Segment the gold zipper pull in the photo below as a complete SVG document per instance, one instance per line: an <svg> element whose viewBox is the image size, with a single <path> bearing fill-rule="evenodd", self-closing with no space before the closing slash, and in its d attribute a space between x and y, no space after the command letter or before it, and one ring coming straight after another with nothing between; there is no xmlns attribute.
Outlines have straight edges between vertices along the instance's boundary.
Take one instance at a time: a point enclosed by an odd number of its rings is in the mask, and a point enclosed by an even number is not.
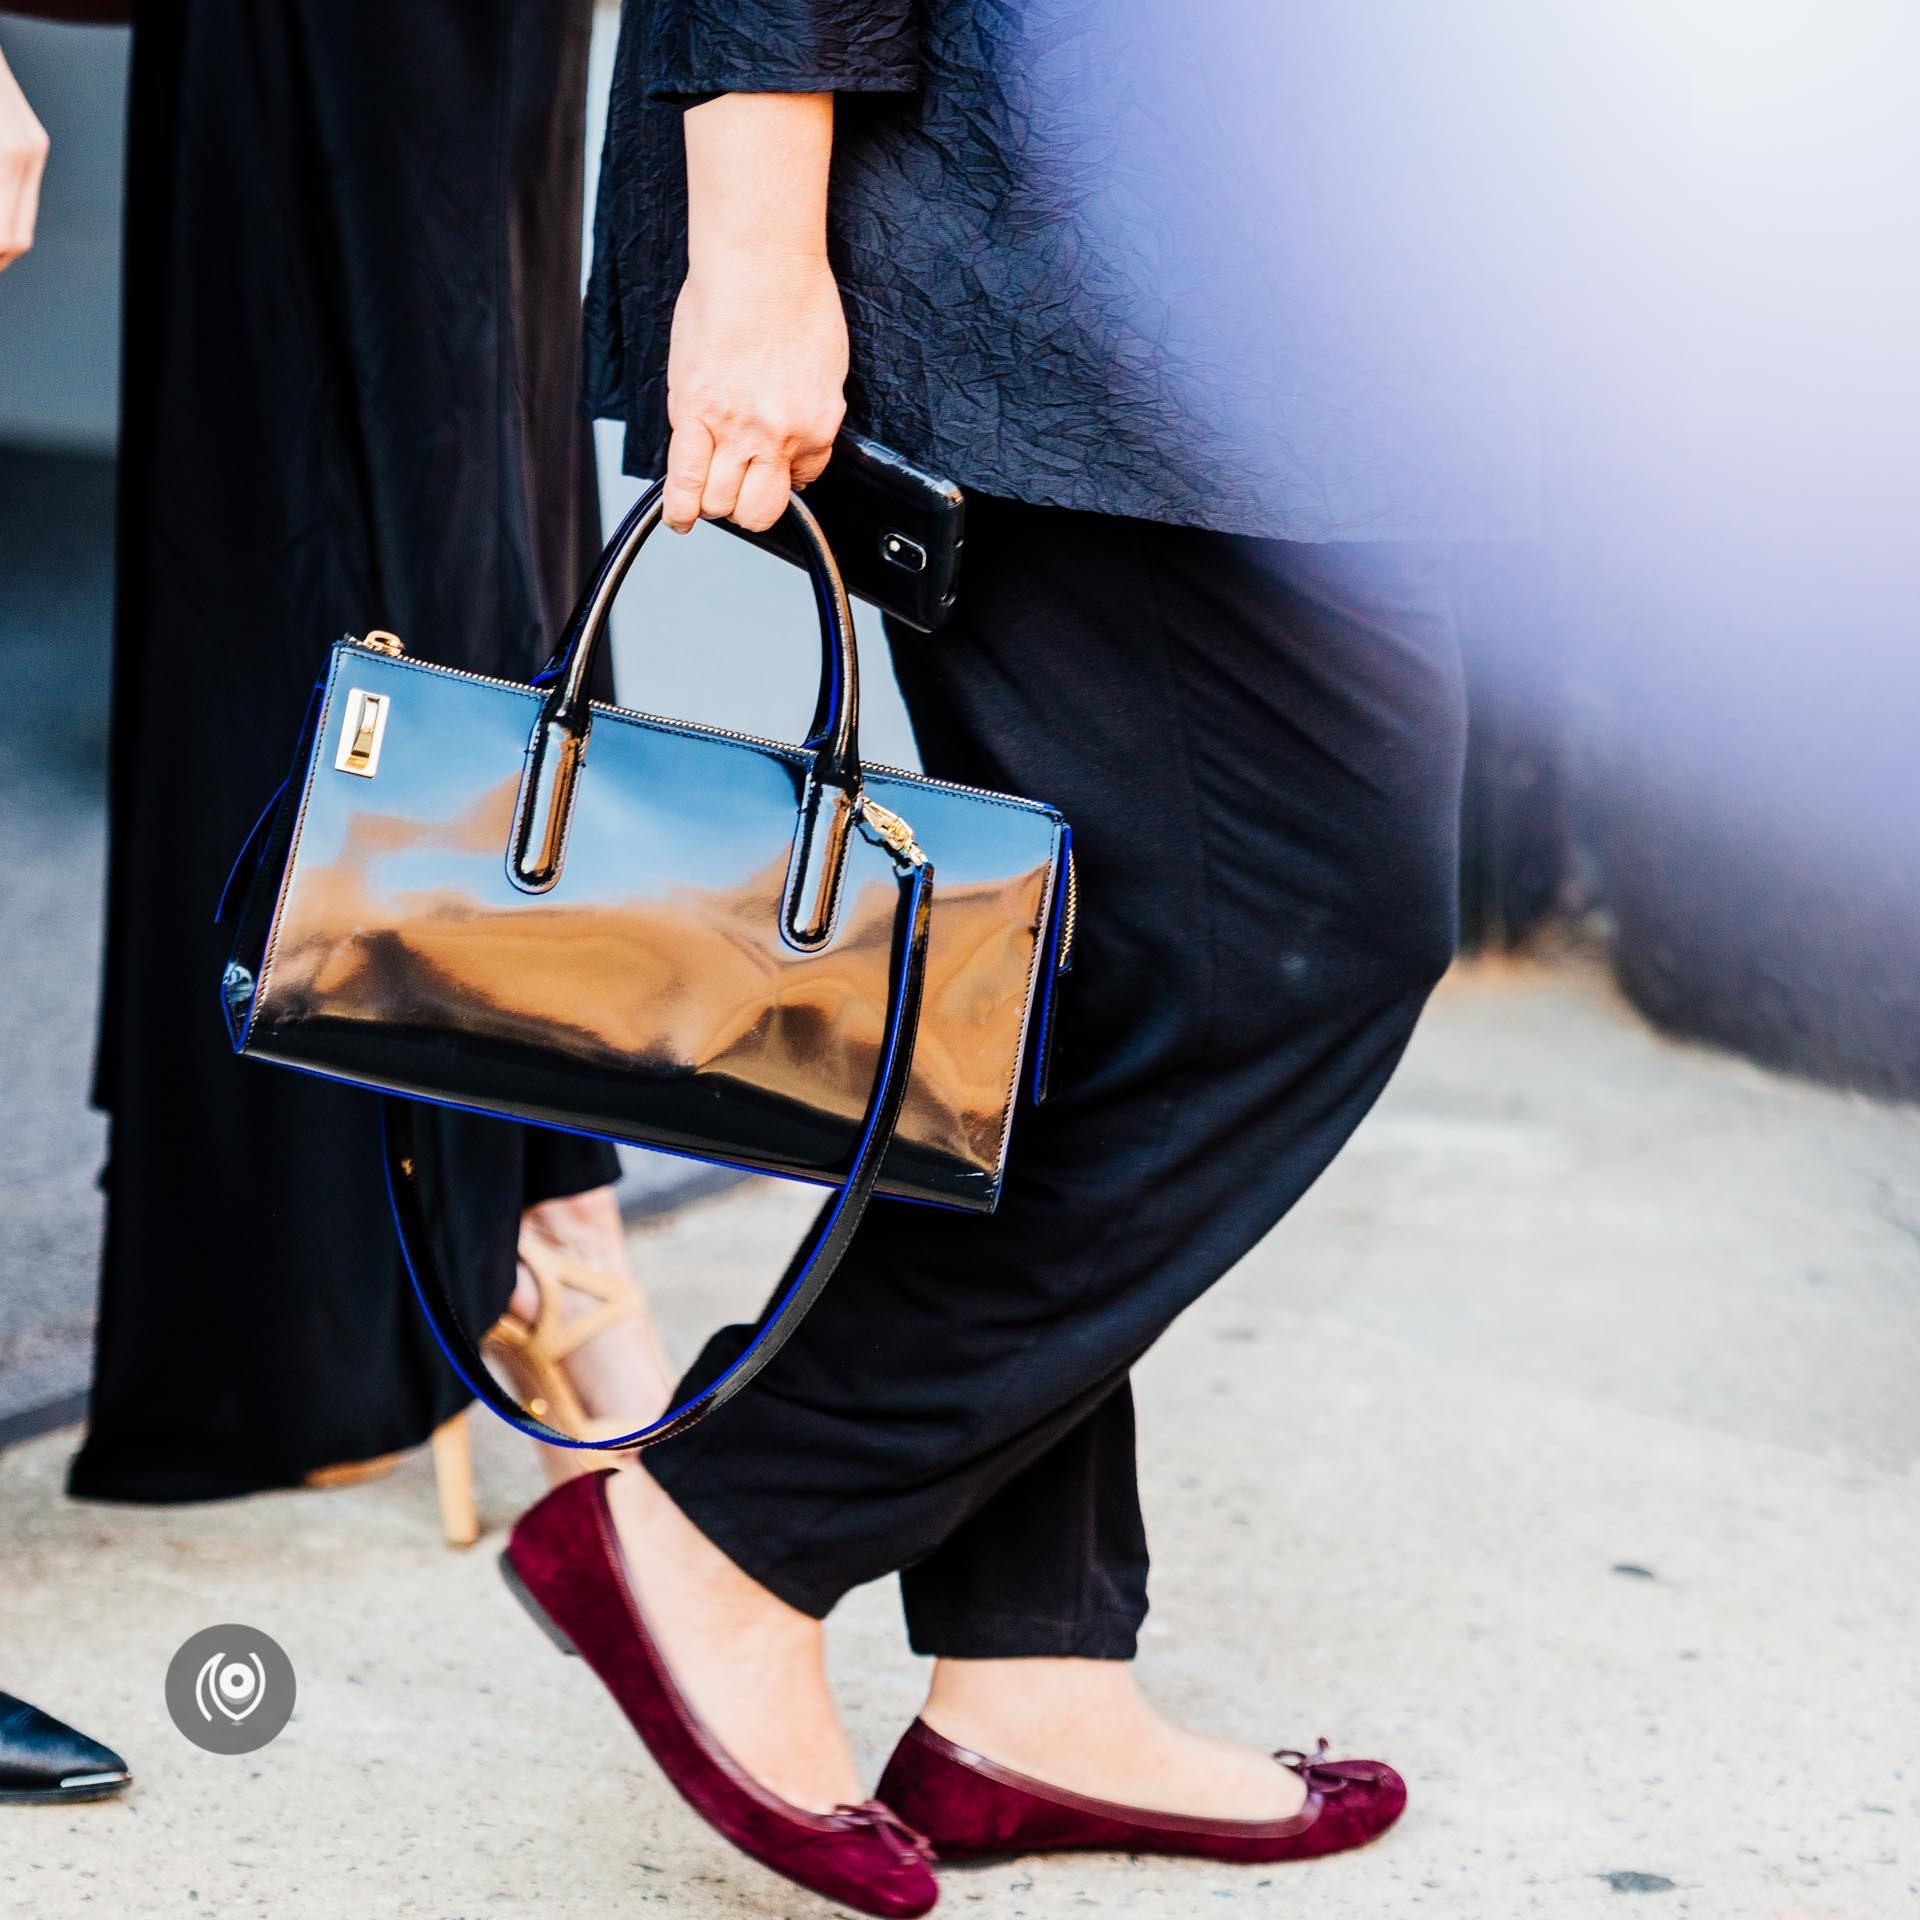
<svg viewBox="0 0 1920 1920"><path fill-rule="evenodd" d="M390 631L381 629L370 629L365 636L351 636L357 645L390 657L401 657L405 651L404 644L398 635Z"/></svg>
<svg viewBox="0 0 1920 1920"><path fill-rule="evenodd" d="M860 804L861 817L874 831L894 855L917 867L924 864L925 855L918 845L911 827L902 817L875 802L863 793Z"/></svg>

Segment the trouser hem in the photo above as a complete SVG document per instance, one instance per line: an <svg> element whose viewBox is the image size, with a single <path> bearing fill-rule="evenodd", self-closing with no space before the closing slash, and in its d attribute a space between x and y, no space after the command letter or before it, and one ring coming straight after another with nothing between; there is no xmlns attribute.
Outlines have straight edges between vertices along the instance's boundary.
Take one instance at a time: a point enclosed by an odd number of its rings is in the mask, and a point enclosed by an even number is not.
<svg viewBox="0 0 1920 1920"><path fill-rule="evenodd" d="M916 1654L940 1658L975 1660L1018 1658L1076 1658L1125 1661L1136 1657L1140 1621L1130 1613L1110 1612L1075 1618L1054 1618L1020 1614L978 1615L946 1623L909 1618L909 1644Z"/></svg>

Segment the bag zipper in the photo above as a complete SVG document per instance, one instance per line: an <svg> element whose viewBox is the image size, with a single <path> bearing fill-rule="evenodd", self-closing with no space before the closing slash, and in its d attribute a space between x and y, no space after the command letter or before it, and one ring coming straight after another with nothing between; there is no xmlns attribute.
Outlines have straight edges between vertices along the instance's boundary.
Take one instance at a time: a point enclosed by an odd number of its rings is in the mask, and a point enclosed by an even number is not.
<svg viewBox="0 0 1920 1920"><path fill-rule="evenodd" d="M1070 965L1077 923L1078 899L1076 864L1070 848L1065 863L1061 932L1055 970L1066 971ZM941 779L875 763L872 770L927 785L1004 802L1008 797L971 784ZM404 657L406 647L399 636L387 630L370 629L366 635L347 634L342 637L353 645L388 658ZM499 677L432 663L434 670L484 684L522 692L532 691L521 683ZM749 744L791 750L791 744L702 722L701 730ZM870 801L865 802L868 816L892 846L892 840L881 820L904 827L898 816ZM601 710L647 722L674 724L668 717L593 701Z"/></svg>

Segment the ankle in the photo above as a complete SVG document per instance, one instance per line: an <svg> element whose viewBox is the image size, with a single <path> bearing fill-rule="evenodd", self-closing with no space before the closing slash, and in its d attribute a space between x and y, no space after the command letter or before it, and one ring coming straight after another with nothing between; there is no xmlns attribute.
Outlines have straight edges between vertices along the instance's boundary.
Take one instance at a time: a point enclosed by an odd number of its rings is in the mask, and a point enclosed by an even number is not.
<svg viewBox="0 0 1920 1920"><path fill-rule="evenodd" d="M552 1198L527 1208L522 1215L521 1230L558 1253L591 1266L611 1263L624 1268L624 1229L613 1187L603 1186L579 1193Z"/></svg>
<svg viewBox="0 0 1920 1920"><path fill-rule="evenodd" d="M990 1737L1041 1747L1095 1723L1115 1732L1150 1710L1138 1687L1131 1661L1035 1657L982 1660L940 1659L936 1664L921 1717L939 1732L966 1745Z"/></svg>
<svg viewBox="0 0 1920 1920"><path fill-rule="evenodd" d="M521 1345L534 1350L521 1369L524 1390L548 1397L559 1423L594 1438L638 1428L658 1418L671 1402L674 1372L644 1295L630 1274L621 1221L611 1187L543 1202L523 1213L519 1237L519 1260L508 1315L519 1324ZM548 1454L549 1475L559 1481L580 1468L579 1462Z"/></svg>
<svg viewBox="0 0 1920 1920"><path fill-rule="evenodd" d="M769 1627L785 1627L798 1638L818 1637L822 1623L782 1600L736 1564L695 1525L653 1477L642 1460L635 1460L608 1484L607 1499L636 1584L696 1597L718 1631L749 1621Z"/></svg>

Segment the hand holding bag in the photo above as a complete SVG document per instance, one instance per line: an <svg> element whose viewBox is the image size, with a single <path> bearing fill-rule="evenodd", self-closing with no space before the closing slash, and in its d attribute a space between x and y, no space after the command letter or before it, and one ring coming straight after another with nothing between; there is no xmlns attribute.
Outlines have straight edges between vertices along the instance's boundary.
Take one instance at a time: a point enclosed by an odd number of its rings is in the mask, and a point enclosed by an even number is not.
<svg viewBox="0 0 1920 1920"><path fill-rule="evenodd" d="M633 1450L679 1432L743 1387L788 1336L837 1265L873 1192L981 1211L996 1202L1030 1039L1036 1099L1043 1096L1054 979L1071 961L1071 833L1047 805L860 763L857 663L850 613L830 549L798 499L788 509L806 542L823 643L820 692L809 733L798 747L599 704L585 694L615 594L662 513L656 484L616 531L549 670L529 687L410 658L390 634L339 642L316 688L288 781L243 848L228 895L251 875L221 993L232 1043L243 1055L383 1090L395 1221L417 1297L450 1361L479 1400L549 1444ZM530 1416L496 1384L454 1315L421 1220L410 1101L452 1105L814 1182L833 1189L738 1360L653 1425L609 1441L582 1442Z"/></svg>

